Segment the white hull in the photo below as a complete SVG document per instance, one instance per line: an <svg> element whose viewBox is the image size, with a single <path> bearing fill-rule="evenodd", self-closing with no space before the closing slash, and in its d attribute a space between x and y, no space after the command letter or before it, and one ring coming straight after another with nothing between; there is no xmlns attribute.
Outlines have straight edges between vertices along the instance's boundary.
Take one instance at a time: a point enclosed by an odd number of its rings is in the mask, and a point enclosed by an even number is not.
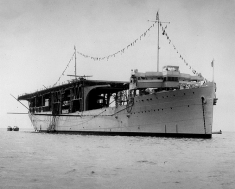
<svg viewBox="0 0 235 189"><path fill-rule="evenodd" d="M164 92L134 97L134 104L132 107L126 108L126 106L120 106L117 108L113 107L98 109L89 111L70 113L72 114L64 114L55 117L54 122L50 111L47 116L45 113L31 114L29 115L35 130L42 131L48 131L52 123L55 123L54 130L58 132L77 132L105 134L136 135L151 135L174 136L196 136L210 138L212 133L213 111L213 101L215 97L215 89L213 83L207 83L207 85L199 88L187 89ZM202 104L202 96L207 101Z"/></svg>

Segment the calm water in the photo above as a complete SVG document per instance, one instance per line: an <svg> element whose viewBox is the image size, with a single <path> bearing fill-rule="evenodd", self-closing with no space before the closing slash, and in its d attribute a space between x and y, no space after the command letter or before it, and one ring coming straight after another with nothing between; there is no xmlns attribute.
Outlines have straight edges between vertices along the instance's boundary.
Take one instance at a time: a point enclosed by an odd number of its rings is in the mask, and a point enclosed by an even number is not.
<svg viewBox="0 0 235 189"><path fill-rule="evenodd" d="M186 139L164 138L140 137L106 136L89 136L58 134L47 134L37 133L30 130L21 130L18 132L10 132L5 129L0 129L0 188L69 188L131 188L135 189L142 188L167 188L171 189L178 188L211 188L215 189L220 188L226 189L228 188L235 189L235 133L231 133L225 132L221 135L213 135L213 139Z"/></svg>

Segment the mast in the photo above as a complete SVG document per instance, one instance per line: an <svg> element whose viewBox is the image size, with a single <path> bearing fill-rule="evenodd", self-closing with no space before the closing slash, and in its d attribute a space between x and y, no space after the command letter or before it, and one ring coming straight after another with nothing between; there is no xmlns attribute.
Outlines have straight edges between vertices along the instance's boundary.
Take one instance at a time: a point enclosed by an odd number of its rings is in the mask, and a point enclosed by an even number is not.
<svg viewBox="0 0 235 189"><path fill-rule="evenodd" d="M212 60L211 65L213 69L212 77L212 81L214 84L214 58L213 61Z"/></svg>
<svg viewBox="0 0 235 189"><path fill-rule="evenodd" d="M158 45L157 49L158 47L157 52L157 72L159 72L159 48L160 50L159 43L159 27L160 23L159 20L159 15L157 11L156 20L158 23Z"/></svg>
<svg viewBox="0 0 235 189"><path fill-rule="evenodd" d="M75 79L77 79L76 74L76 46L74 46L75 54Z"/></svg>
<svg viewBox="0 0 235 189"><path fill-rule="evenodd" d="M148 20L148 21L158 23L158 38L157 53L157 72L159 72L159 52L160 48L159 43L159 32L160 24L164 23L169 24L171 23L169 22L160 22L159 17L159 13L157 12L156 16L156 20L152 21Z"/></svg>

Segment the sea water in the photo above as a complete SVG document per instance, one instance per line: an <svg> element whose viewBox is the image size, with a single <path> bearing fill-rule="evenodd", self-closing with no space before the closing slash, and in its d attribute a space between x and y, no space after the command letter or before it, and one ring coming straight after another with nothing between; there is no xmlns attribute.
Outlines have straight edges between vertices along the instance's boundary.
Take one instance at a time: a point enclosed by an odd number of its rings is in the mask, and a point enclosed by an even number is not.
<svg viewBox="0 0 235 189"><path fill-rule="evenodd" d="M56 134L38 133L31 130L9 131L5 129L0 129L0 188L5 189L9 188L13 189L38 188L83 188L90 189L95 188L106 189L134 188L132 189L149 188L170 188L168 189L183 188L201 188L205 189L212 188L235 189L235 132L225 132L221 135L213 135L212 139L169 138L147 137L111 136L75 135L67 134Z"/></svg>

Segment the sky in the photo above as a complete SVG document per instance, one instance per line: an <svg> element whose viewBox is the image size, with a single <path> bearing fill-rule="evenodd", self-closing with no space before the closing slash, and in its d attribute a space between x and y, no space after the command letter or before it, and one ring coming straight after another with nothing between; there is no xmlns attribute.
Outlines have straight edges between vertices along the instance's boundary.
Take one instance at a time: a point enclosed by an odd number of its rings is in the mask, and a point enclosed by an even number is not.
<svg viewBox="0 0 235 189"><path fill-rule="evenodd" d="M17 98L20 94L33 92L54 85L58 80L58 83L66 82L71 79L68 75L74 75L74 56L71 61L75 45L77 51L83 54L94 57L107 57L125 48L125 51L107 59L96 61L77 54L77 75L91 75L92 79L128 81L132 69L137 69L141 72L156 71L157 67L157 27L152 27L143 38L127 49L126 47L141 36L153 23L156 18L156 13L159 12L160 21L169 23L163 23L163 27L167 26L166 31L171 41L167 40L165 35L160 34L160 69L166 65L173 65L180 66L180 72L193 74L178 55L180 55L198 72L211 81L213 70L210 64L214 58L214 76L217 87L217 94L218 102L214 109L214 121L213 130L235 131L235 90L233 86L235 67L234 57L235 51L235 0L229 0L124 0L33 0L0 0L0 84L1 88L0 93L0 127L5 128L9 125L16 125L20 127L32 127L27 115L11 115L6 112L28 112L25 108L10 95L11 94Z"/></svg>

